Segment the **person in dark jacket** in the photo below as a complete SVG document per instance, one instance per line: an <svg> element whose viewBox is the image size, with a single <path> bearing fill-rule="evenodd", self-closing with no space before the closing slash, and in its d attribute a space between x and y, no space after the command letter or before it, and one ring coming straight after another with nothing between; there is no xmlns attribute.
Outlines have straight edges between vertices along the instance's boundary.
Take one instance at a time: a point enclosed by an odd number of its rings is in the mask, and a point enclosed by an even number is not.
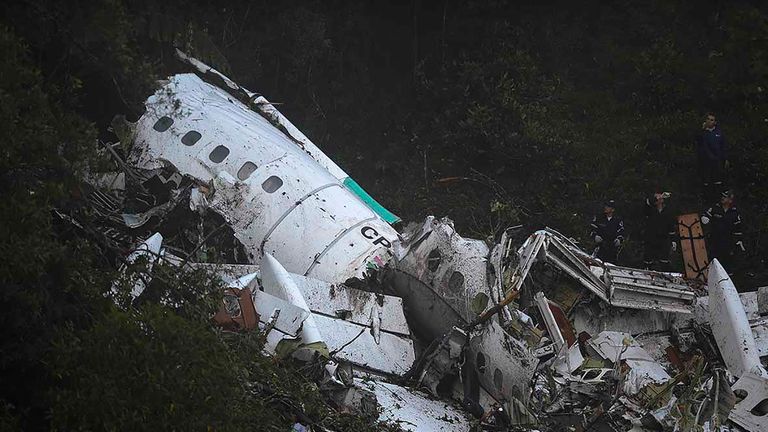
<svg viewBox="0 0 768 432"><path fill-rule="evenodd" d="M645 199L645 224L644 247L644 268L662 271L671 271L670 264L670 247L673 251L677 251L676 234L676 219L669 209L666 200L672 195L668 192L657 192L651 197Z"/></svg>
<svg viewBox="0 0 768 432"><path fill-rule="evenodd" d="M745 250L743 242L742 221L739 213L734 203L734 195L732 191L724 191L721 196L720 202L706 210L701 217L702 224L709 227L707 241L707 249L710 260L716 257L727 271L732 271L730 267L733 262L733 255L737 248L743 252Z"/></svg>
<svg viewBox="0 0 768 432"><path fill-rule="evenodd" d="M715 114L710 112L706 114L702 126L702 130L696 140L696 153L704 190L704 195L707 200L713 200L719 192L724 189L725 172L727 163L727 148L725 139L722 131L717 122Z"/></svg>
<svg viewBox="0 0 768 432"><path fill-rule="evenodd" d="M617 263L617 259L619 248L624 240L624 226L622 218L615 214L615 200L607 200L604 204L603 213L599 215L594 216L590 225L590 236L596 244L595 255L604 262Z"/></svg>

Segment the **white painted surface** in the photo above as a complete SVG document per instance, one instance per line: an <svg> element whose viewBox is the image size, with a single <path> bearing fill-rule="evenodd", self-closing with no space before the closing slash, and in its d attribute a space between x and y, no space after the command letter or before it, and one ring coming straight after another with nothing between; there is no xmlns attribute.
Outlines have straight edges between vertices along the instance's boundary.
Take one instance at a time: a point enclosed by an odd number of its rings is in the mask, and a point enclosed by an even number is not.
<svg viewBox="0 0 768 432"><path fill-rule="evenodd" d="M288 302L308 312L311 311L305 300L301 292L289 274L275 258L267 253L262 261L261 276L262 284L264 291ZM302 328L302 343L309 344L323 341L323 340L314 318L311 314L304 322Z"/></svg>
<svg viewBox="0 0 768 432"><path fill-rule="evenodd" d="M312 312L336 317L338 311L350 311L350 317L346 320L360 325L371 326L372 311L377 309L377 298L375 294L299 275L290 274L303 294L309 307ZM411 335L403 311L403 303L401 298L386 295L382 295L383 300L380 309L380 328L383 331L407 336Z"/></svg>
<svg viewBox="0 0 768 432"><path fill-rule="evenodd" d="M534 357L525 343L511 336L503 330L496 319L492 318L482 327L478 328L470 334L469 348L471 357L477 359L478 353L482 353L486 360L486 367L482 371L478 369L478 377L482 387L493 397L497 400L511 401L512 398L523 399L527 396L530 381L538 364L538 359Z"/></svg>
<svg viewBox="0 0 768 432"><path fill-rule="evenodd" d="M413 342L408 338L385 332L380 332L380 342L376 343L371 332L371 328L363 326L350 322L321 315L313 314L313 318L330 352L341 350L334 356L354 364L388 374L403 375L410 369L415 360Z"/></svg>
<svg viewBox="0 0 768 432"><path fill-rule="evenodd" d="M214 193L210 200L211 207L225 218L247 250L252 263L259 264L264 248L278 258L290 272L308 275L332 282L342 282L350 277L361 276L367 262L388 261L388 247L382 242L375 243L381 236L391 245L397 238L397 232L374 213L353 193L343 186L343 172L307 140L303 147L263 117L217 87L208 84L193 74L181 74L174 76L146 102L147 111L138 122L135 143L129 158L130 163L140 168L153 169L170 165L204 183L214 182ZM219 145L225 145L231 151L221 163L214 163L208 158L211 151ZM284 184L272 194L264 190L261 185L272 176L278 176ZM237 179L238 170L247 162L254 163L258 167L245 181ZM160 132L153 129L155 122L165 115L175 120L168 130ZM192 146L184 145L180 140L189 131L198 131L203 137ZM364 226L370 226L377 234L367 238L359 230ZM320 263L312 265L320 255Z"/></svg>
<svg viewBox="0 0 768 432"><path fill-rule="evenodd" d="M768 398L768 379L748 372L743 375L732 387L733 392L740 390L746 392L746 397L735 405L730 414L729 419L740 426L751 432L763 432L768 431L768 416L764 415L757 415L752 413L753 408Z"/></svg>
<svg viewBox="0 0 768 432"><path fill-rule="evenodd" d="M179 58L193 66L201 73L209 73L217 75L224 81L229 88L242 91L252 99L255 106L260 112L272 121L279 124L292 139L308 154L336 178L342 180L348 176L345 172L321 151L297 128L270 103L265 97L256 94L243 87L240 86L222 73L193 57L189 56L177 49L176 53Z"/></svg>
<svg viewBox="0 0 768 432"><path fill-rule="evenodd" d="M760 362L759 355L744 307L733 283L727 273L715 258L709 265L708 281L710 324L713 335L729 372L738 378L748 372L761 376L767 375Z"/></svg>
<svg viewBox="0 0 768 432"><path fill-rule="evenodd" d="M406 254L397 263L398 269L415 277L427 285L467 321L472 321L477 315L470 310L470 303L475 295L482 293L491 296L490 285L487 276L487 258L490 250L484 241L464 238L456 232L452 220L445 218L439 220L429 215L420 229L415 231ZM438 251L440 255L439 265L433 270L429 269L430 255L434 251ZM415 232L419 232L423 236L419 237ZM492 307L492 301L487 304ZM428 236L422 237L428 232Z"/></svg>
<svg viewBox="0 0 768 432"><path fill-rule="evenodd" d="M379 420L396 422L402 428L408 431L431 432L465 432L469 431L473 422L464 412L445 401L430 399L426 394L407 388L392 384L379 381L366 381L356 378L355 383L361 387L373 391L382 410Z"/></svg>
<svg viewBox="0 0 768 432"><path fill-rule="evenodd" d="M562 350L565 345L565 341L561 332L556 322L554 315L549 306L549 302L543 293L539 291L535 295L535 300L539 310L544 320L548 334L556 346L557 352L562 352Z"/></svg>
<svg viewBox="0 0 768 432"><path fill-rule="evenodd" d="M274 329L284 335L294 338L300 337L301 327L303 323L309 316L309 312L280 298L265 292L258 290L252 293L255 308L260 317L260 322L265 326L275 310L280 310Z"/></svg>
<svg viewBox="0 0 768 432"><path fill-rule="evenodd" d="M652 383L661 384L668 381L672 378L661 365L655 361L649 353L628 333L605 331L587 341L588 345L609 362L624 361L630 369L625 379L623 390L628 394L636 394L644 387Z"/></svg>

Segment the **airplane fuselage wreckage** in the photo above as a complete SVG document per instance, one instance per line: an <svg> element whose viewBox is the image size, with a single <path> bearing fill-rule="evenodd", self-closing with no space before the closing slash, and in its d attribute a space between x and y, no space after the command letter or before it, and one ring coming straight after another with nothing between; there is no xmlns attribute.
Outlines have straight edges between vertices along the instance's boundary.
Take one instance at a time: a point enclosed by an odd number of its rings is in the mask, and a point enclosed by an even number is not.
<svg viewBox="0 0 768 432"><path fill-rule="evenodd" d="M395 229L400 219L380 205L261 95L251 92L196 59L177 52L190 71L167 78L146 102L146 111L136 123L113 122L120 143L104 145L121 170L87 174L87 198L104 222L104 239L127 246L126 267L138 259L147 259L149 276L128 279L127 301L140 301L152 283L151 266L160 263L206 269L225 283L224 302L213 320L229 331L263 331L266 354L322 363L325 374L318 383L336 408L394 421L404 429L431 431L506 430L767 430L768 376L763 366L768 352L768 291L739 294L717 260L709 264L709 280L618 266L595 259L569 238L551 229L539 230L517 245L512 230L505 231L497 243L461 237L449 219L433 217Z"/></svg>

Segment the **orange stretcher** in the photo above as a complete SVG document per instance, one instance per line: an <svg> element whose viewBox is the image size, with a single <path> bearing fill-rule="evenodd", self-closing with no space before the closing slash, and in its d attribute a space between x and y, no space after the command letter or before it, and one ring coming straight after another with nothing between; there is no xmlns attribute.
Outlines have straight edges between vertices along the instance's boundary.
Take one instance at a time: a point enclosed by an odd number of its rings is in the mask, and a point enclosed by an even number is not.
<svg viewBox="0 0 768 432"><path fill-rule="evenodd" d="M698 279L706 283L707 271L709 261L705 241L703 228L698 213L691 213L678 216L678 231L683 259L686 279Z"/></svg>

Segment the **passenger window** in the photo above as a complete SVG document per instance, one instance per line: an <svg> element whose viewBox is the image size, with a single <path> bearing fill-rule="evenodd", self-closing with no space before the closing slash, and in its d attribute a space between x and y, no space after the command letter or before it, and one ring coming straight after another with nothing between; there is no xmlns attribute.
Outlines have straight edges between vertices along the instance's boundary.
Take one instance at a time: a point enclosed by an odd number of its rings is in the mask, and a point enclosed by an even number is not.
<svg viewBox="0 0 768 432"><path fill-rule="evenodd" d="M496 368L494 372L494 385L500 393L503 389L503 374L500 369Z"/></svg>
<svg viewBox="0 0 768 432"><path fill-rule="evenodd" d="M283 185L283 181L279 177L275 176L271 176L265 180L262 184L262 188L268 193L272 193L276 191Z"/></svg>
<svg viewBox="0 0 768 432"><path fill-rule="evenodd" d="M463 274L457 271L454 271L449 280L448 284L449 288L452 292L458 293L464 291L464 278Z"/></svg>
<svg viewBox="0 0 768 432"><path fill-rule="evenodd" d="M249 161L248 161L241 167L237 174L238 179L242 181L246 180L257 168L257 166L253 163Z"/></svg>
<svg viewBox="0 0 768 432"><path fill-rule="evenodd" d="M209 158L213 163L219 163L223 161L227 157L230 152L228 148L222 145L219 145L210 153Z"/></svg>
<svg viewBox="0 0 768 432"><path fill-rule="evenodd" d="M183 136L181 140L184 145L188 146L192 146L201 139L201 135L199 132L195 131L189 131Z"/></svg>
<svg viewBox="0 0 768 432"><path fill-rule="evenodd" d="M427 266L430 272L434 272L437 270L441 262L441 252L437 249L433 249L429 254L427 258Z"/></svg>
<svg viewBox="0 0 768 432"><path fill-rule="evenodd" d="M585 373L582 379L585 380L592 380L598 377L599 376L601 371L598 369L591 369Z"/></svg>
<svg viewBox="0 0 768 432"><path fill-rule="evenodd" d="M480 373L484 373L486 369L486 360L484 355L482 352L478 352L476 358L476 365L477 369Z"/></svg>
<svg viewBox="0 0 768 432"><path fill-rule="evenodd" d="M761 401L752 408L751 413L756 416L766 416L768 413L768 398L766 398Z"/></svg>
<svg viewBox="0 0 768 432"><path fill-rule="evenodd" d="M170 118L170 117L164 116L159 119L156 122L153 127L155 131L162 132L168 130L173 123L173 119Z"/></svg>

